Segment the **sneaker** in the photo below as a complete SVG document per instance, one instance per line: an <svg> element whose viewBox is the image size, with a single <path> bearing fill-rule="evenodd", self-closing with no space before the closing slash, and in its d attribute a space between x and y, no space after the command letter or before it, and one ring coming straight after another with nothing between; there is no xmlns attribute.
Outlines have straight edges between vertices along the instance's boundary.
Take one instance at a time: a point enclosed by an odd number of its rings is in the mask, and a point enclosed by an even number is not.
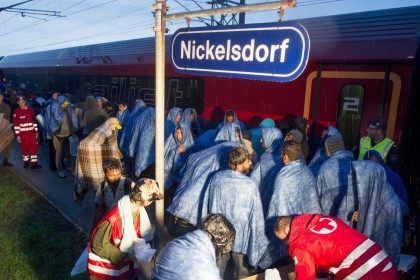
<svg viewBox="0 0 420 280"><path fill-rule="evenodd" d="M29 166L29 162L25 161L24 162L23 167L26 168L30 167Z"/></svg>
<svg viewBox="0 0 420 280"><path fill-rule="evenodd" d="M3 161L3 165L9 167L13 167L13 164L12 163L8 161L9 160L5 158Z"/></svg>
<svg viewBox="0 0 420 280"><path fill-rule="evenodd" d="M38 169L43 167L37 164L34 164L30 166L30 169Z"/></svg>
<svg viewBox="0 0 420 280"><path fill-rule="evenodd" d="M66 178L67 177L65 171L61 170L57 172L57 176L61 178Z"/></svg>

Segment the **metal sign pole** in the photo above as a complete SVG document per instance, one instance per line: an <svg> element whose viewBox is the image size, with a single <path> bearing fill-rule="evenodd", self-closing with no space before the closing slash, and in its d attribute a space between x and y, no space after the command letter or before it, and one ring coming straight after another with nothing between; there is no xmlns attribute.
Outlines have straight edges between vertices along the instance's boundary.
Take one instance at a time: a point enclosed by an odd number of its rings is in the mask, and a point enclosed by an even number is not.
<svg viewBox="0 0 420 280"><path fill-rule="evenodd" d="M165 32L166 28L163 16L166 12L166 0L157 0L154 6L155 10L155 18L156 22L155 27L155 54L156 64L155 75L156 79L155 92L156 124L155 153L155 172L156 180L159 184L161 192L164 194L164 130L165 108ZM164 228L164 200L156 201L156 224L160 238L159 239L159 247L163 246L162 238L165 231Z"/></svg>

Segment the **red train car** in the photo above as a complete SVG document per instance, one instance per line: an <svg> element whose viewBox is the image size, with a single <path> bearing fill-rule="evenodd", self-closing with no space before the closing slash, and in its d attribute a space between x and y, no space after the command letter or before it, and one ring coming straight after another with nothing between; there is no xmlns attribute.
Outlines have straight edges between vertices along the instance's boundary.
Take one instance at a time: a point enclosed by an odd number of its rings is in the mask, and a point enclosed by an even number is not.
<svg viewBox="0 0 420 280"><path fill-rule="evenodd" d="M306 19L297 20L308 30L311 46L308 64L304 72L294 82L282 83L177 74L168 62L166 70L166 106L195 107L200 115L210 126L221 118L225 109L233 107L240 119L251 126L256 126L261 119L271 117L279 123L291 116L306 116L312 124L311 135L315 138L326 125L334 125L342 131L347 147L351 147L365 131L367 120L373 117L380 117L387 122L387 136L395 140L401 147L405 177L410 185L418 186L420 181L418 173L420 150L416 142L419 137L419 120L420 62L420 6ZM54 90L79 96L99 94L116 101L122 99L130 101L140 97L150 104L154 104L154 38L147 38L2 57L0 61L0 70L5 79L17 85L24 83L26 87L39 92Z"/></svg>

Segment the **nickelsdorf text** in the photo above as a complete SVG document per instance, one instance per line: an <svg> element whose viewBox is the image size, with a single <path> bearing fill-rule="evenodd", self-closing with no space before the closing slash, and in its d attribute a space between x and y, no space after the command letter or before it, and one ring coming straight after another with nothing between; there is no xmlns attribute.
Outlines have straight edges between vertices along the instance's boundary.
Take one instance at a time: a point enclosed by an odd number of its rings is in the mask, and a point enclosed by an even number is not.
<svg viewBox="0 0 420 280"><path fill-rule="evenodd" d="M250 62L254 61L263 62L275 62L284 63L286 59L287 51L289 47L290 39L286 38L278 44L265 45L267 44L256 44L255 39L251 39L246 45L232 44L230 39L223 44L213 44L210 40L206 40L204 44L196 44L196 40L181 41L180 55L181 59L196 60L239 61Z"/></svg>

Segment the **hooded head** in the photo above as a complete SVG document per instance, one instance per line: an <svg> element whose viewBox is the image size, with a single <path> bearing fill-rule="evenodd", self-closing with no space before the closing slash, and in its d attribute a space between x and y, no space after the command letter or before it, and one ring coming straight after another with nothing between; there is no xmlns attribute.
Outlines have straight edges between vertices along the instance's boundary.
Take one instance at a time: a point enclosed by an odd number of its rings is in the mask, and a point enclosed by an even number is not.
<svg viewBox="0 0 420 280"><path fill-rule="evenodd" d="M85 111L91 110L92 109L96 109L97 107L96 100L94 96L88 96L86 97L85 106Z"/></svg>
<svg viewBox="0 0 420 280"><path fill-rule="evenodd" d="M170 109L167 116L167 120L171 122L175 125L180 123L182 115L182 109L178 107L174 107Z"/></svg>
<svg viewBox="0 0 420 280"><path fill-rule="evenodd" d="M276 128L272 127L274 128L261 128L261 137L262 145L264 148L266 153L267 152L271 152L271 153L275 152L279 155L281 153L280 149L283 142L283 136L280 130Z"/></svg>
<svg viewBox="0 0 420 280"><path fill-rule="evenodd" d="M332 136L334 137L329 137L325 142L325 147L326 153L328 156L332 156L333 155L337 152L345 149L344 146L344 144L342 138L340 137Z"/></svg>
<svg viewBox="0 0 420 280"><path fill-rule="evenodd" d="M267 119L262 120L259 125L260 128L273 128L275 127L275 123L273 119L269 118L265 118Z"/></svg>

